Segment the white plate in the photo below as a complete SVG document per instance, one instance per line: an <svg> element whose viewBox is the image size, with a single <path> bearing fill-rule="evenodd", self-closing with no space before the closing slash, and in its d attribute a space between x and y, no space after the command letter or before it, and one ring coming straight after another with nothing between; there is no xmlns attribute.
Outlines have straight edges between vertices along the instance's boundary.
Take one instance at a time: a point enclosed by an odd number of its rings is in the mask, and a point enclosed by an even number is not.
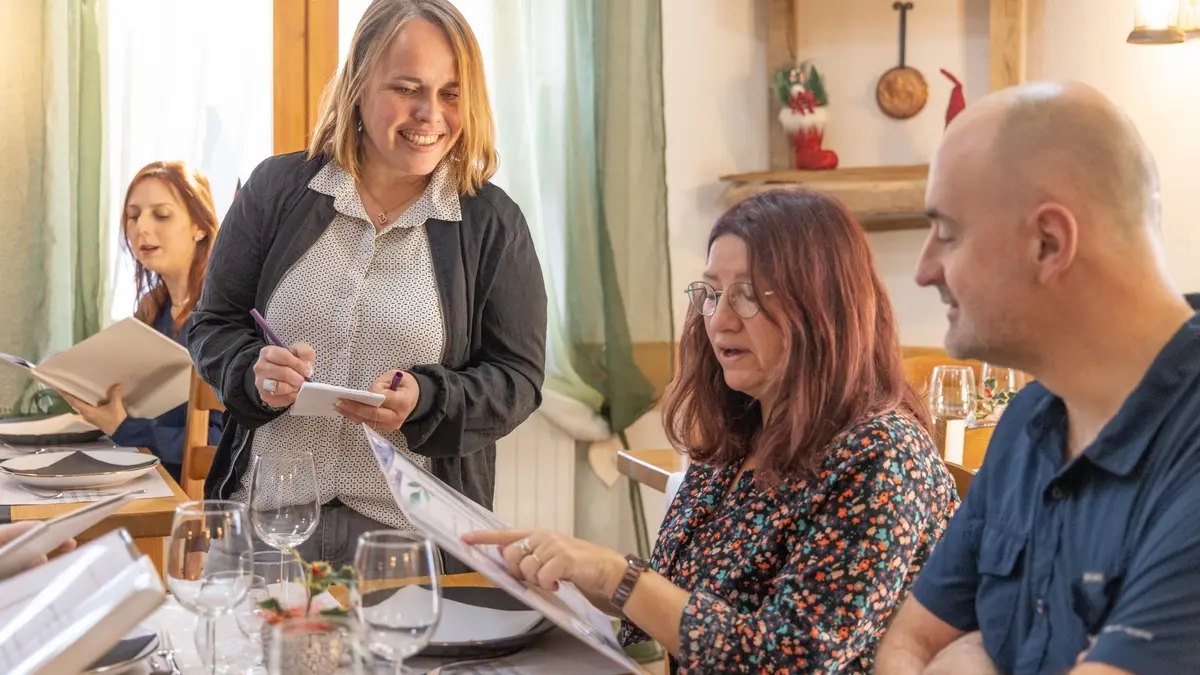
<svg viewBox="0 0 1200 675"><path fill-rule="evenodd" d="M130 481L154 470L159 463L157 457L143 453L125 450L91 450L81 451L66 449L16 457L0 462L0 471L17 481L33 487L50 488L59 490L104 487L116 485ZM28 474L23 472L48 466L72 452L83 452L98 460L117 465L132 466L128 469L117 469L107 472L67 475ZM133 466L147 461L152 460L150 464L138 467Z"/></svg>

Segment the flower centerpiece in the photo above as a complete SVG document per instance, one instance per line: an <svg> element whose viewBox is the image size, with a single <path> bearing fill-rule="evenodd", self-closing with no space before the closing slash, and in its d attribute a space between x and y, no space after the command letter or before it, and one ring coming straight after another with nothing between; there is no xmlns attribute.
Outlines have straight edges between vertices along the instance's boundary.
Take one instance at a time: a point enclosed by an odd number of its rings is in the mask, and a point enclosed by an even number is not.
<svg viewBox="0 0 1200 675"><path fill-rule="evenodd" d="M779 119L785 130L791 135L796 169L805 170L835 169L839 163L837 153L822 147L825 126L827 121L829 100L820 74L809 60L796 65L777 70L773 83L773 88L782 105L779 115Z"/></svg>
<svg viewBox="0 0 1200 675"><path fill-rule="evenodd" d="M334 583L349 587L355 579L354 569L348 565L335 569L326 561L307 562L293 549L288 549L300 564L304 577L305 596L303 602L285 605L276 597L270 596L257 602L257 614L264 620L261 631L264 657L268 658L277 635L276 627L289 620L302 622L297 636L286 639L279 647L280 671L294 675L321 675L334 672L341 660L344 647L344 634L328 625L337 618L349 616L347 609L331 597L323 598Z"/></svg>
<svg viewBox="0 0 1200 675"><path fill-rule="evenodd" d="M281 604L278 598L269 597L258 602L259 614L268 625L275 625L287 619L313 615L332 616L348 616L347 610L339 604L330 607L327 603L313 603L317 598L328 591L333 584L350 585L354 579L354 569L348 565L336 570L326 561L307 562L293 549L288 549L300 564L305 573L304 584L306 595L304 603L286 607Z"/></svg>

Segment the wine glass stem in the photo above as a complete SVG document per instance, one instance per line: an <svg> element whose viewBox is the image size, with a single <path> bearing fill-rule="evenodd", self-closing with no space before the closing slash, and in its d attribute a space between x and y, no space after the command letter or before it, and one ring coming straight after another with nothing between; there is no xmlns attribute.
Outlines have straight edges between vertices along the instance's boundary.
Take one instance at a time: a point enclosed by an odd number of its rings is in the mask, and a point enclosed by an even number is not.
<svg viewBox="0 0 1200 675"><path fill-rule="evenodd" d="M216 675L217 669L216 620L210 617L205 619L205 627L209 651L210 675Z"/></svg>

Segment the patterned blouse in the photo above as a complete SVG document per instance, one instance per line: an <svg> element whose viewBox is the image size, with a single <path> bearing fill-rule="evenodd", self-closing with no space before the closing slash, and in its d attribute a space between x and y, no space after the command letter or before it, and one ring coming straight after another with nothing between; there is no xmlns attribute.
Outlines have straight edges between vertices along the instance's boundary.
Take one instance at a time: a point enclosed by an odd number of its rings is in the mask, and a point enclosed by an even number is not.
<svg viewBox="0 0 1200 675"><path fill-rule="evenodd" d="M444 321L426 228L462 221L461 202L447 161L435 170L424 193L391 223L377 232L362 204L353 178L335 162L329 162L310 181L308 188L334 197L335 217L318 240L284 276L270 298L263 314L286 343L304 340L316 349L314 381L365 390L380 373L442 360L445 334ZM413 529L393 499L361 427L342 418L300 417L285 414L256 430L253 441L254 456L276 449L307 449L314 454L321 503L337 498L352 509L392 528ZM410 452L402 430L384 434L405 455L428 470L431 460ZM248 470L232 499L246 501L251 474Z"/></svg>
<svg viewBox="0 0 1200 675"><path fill-rule="evenodd" d="M836 437L816 478L784 482L762 493L755 488L751 469L728 491L739 467L720 469L693 463L665 516L651 562L653 569L692 594L681 619L679 656L671 660L678 673L868 674L872 671L875 649L892 614L945 529L958 503L955 485L928 434L911 419L894 412L879 415ZM626 645L651 639L626 620L620 635Z"/></svg>

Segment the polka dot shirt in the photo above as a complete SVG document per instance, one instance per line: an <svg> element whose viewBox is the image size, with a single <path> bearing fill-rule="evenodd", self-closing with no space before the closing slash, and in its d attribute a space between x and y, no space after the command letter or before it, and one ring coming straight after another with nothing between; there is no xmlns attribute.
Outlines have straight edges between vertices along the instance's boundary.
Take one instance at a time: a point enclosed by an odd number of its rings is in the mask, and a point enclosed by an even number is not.
<svg viewBox="0 0 1200 675"><path fill-rule="evenodd" d="M364 390L381 373L407 369L416 364L439 363L443 357L445 327L426 228L428 219L455 222L462 220L460 201L447 163L437 168L425 193L383 231L377 231L366 213L352 177L332 161L311 180L308 187L333 197L336 216L319 239L285 275L267 303L265 317L285 342L305 341L314 346L317 356L314 381ZM276 449L307 449L314 454L321 503L337 498L362 514L395 528L413 529L396 504L372 454L361 426L343 419L300 417L284 414L254 432L253 456ZM385 435L395 446L428 470L429 459L409 452L404 434L396 431ZM245 502L251 475L248 470L233 498Z"/></svg>

